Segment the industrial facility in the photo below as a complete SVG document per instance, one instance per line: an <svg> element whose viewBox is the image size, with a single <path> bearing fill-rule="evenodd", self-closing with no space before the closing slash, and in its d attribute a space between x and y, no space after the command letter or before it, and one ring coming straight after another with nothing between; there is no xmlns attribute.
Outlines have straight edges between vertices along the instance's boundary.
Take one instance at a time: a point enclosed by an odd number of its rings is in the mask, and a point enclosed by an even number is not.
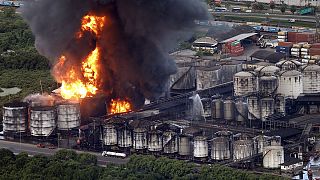
<svg viewBox="0 0 320 180"><path fill-rule="evenodd" d="M118 94L102 94L97 87L91 93L77 94L77 88L69 95L68 85L64 85L64 97L61 88L54 90L50 95L42 94L28 97L22 102L11 102L3 106L3 132L5 140L22 142L34 144L46 144L60 148L66 148L100 152L105 156L112 156L124 158L133 154L153 155L157 157L163 156L197 163L218 164L244 169L286 173L291 174L298 174L302 169L303 161L316 154L315 147L319 133L320 121L320 69L319 62L313 53L318 53L318 44L311 45L299 42L285 42L295 34L299 37L306 34L292 33L277 33L283 40L275 51L258 50L243 58L234 58L244 54L246 43L254 44L259 42L258 33L245 33L219 42L212 38L205 37L195 40L192 45L192 49L173 52L170 56L177 66L177 72L171 75L163 93L158 99L143 99L140 106L135 107L134 103L125 101L115 102L119 96ZM206 51L213 54L219 52L227 53L228 57L218 56L200 56L198 52ZM89 75L95 76L93 70L87 69ZM81 95L77 100L72 99L73 95ZM132 95L132 99L136 98L140 92ZM79 84L88 86L86 90L92 87L85 84Z"/></svg>
<svg viewBox="0 0 320 180"><path fill-rule="evenodd" d="M118 114L110 114L105 98L101 97L88 98L77 101L66 101L52 94L54 101L48 101L44 103L38 99L26 102L12 102L3 106L3 131L6 139L11 140L21 139L25 142L40 143L50 143L60 147L104 151L111 156L112 152L128 155L133 154L152 154L156 156L163 156L202 163L216 163L241 168L260 167L270 169L279 169L282 164L288 164L285 160L290 158L300 159L293 155L309 151L312 145L308 140L317 122L316 117L320 114L318 102L314 99L315 103L306 103L305 99L315 95L320 92L318 82L320 65L312 64L304 65L296 60L283 60L273 65L260 66L255 68L243 68L237 64L221 61L209 68L204 69L200 59L193 57L189 61L190 69L176 74L171 85L172 97L146 103L142 109ZM221 81L208 87L199 86L199 81L215 81L214 77ZM233 81L222 83L220 77L227 73L233 73ZM312 118L301 121L305 116L314 116ZM236 70L228 68L226 66L235 66ZM203 76L203 72L208 72L207 76Z"/></svg>

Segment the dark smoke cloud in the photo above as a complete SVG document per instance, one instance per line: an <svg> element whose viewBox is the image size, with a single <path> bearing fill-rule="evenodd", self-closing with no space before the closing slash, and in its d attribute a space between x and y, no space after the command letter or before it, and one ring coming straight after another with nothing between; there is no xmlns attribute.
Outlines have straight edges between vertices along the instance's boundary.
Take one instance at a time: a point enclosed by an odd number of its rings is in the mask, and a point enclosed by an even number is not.
<svg viewBox="0 0 320 180"><path fill-rule="evenodd" d="M102 49L101 65L103 75L100 81L101 85L106 92L110 92L112 96L121 97L127 96L137 104L143 103L144 98L157 98L165 91L167 82L170 75L176 73L176 67L174 61L169 57L168 52L176 46L177 41L187 37L194 26L194 20L202 20L208 18L207 8L204 2L200 0L85 0L37 0L26 4L22 11L24 17L30 26L36 38L36 47L41 54L51 59L53 64L63 54L67 54L69 62L66 64L79 64L81 59L94 49L96 42ZM79 41L74 38L75 33L79 30L81 23L81 18L89 13L107 16L109 21L105 26L100 40L96 41L95 37L89 34ZM65 73L63 68L60 73Z"/></svg>

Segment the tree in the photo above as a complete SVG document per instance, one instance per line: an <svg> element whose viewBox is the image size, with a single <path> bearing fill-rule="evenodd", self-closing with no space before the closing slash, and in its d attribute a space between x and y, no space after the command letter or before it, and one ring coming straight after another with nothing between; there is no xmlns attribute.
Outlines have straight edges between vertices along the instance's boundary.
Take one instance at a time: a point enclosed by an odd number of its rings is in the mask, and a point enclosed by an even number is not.
<svg viewBox="0 0 320 180"><path fill-rule="evenodd" d="M253 3L252 6L253 11L254 10L258 10L258 4L257 3Z"/></svg>
<svg viewBox="0 0 320 180"><path fill-rule="evenodd" d="M252 4L252 8L255 10L264 10L264 6L263 3L255 2L256 3Z"/></svg>
<svg viewBox="0 0 320 180"><path fill-rule="evenodd" d="M15 9L13 8L4 8L3 12L6 17L13 17L15 14Z"/></svg>
<svg viewBox="0 0 320 180"><path fill-rule="evenodd" d="M294 14L295 13L297 9L296 6L292 5L290 8L291 13Z"/></svg>
<svg viewBox="0 0 320 180"><path fill-rule="evenodd" d="M77 159L81 164L90 165L96 165L97 163L97 157L94 155L87 153L81 153L83 154L79 154Z"/></svg>
<svg viewBox="0 0 320 180"><path fill-rule="evenodd" d="M225 8L229 10L230 8L230 3L226 2L225 4Z"/></svg>
<svg viewBox="0 0 320 180"><path fill-rule="evenodd" d="M270 9L272 10L272 14L275 7L275 2L274 1L270 1L270 5L269 3Z"/></svg>
<svg viewBox="0 0 320 180"><path fill-rule="evenodd" d="M246 3L246 7L249 9L251 6L251 2L247 1Z"/></svg>
<svg viewBox="0 0 320 180"><path fill-rule="evenodd" d="M286 13L285 12L287 8L287 5L286 4L282 4L280 8L280 10L282 13Z"/></svg>
<svg viewBox="0 0 320 180"><path fill-rule="evenodd" d="M75 160L77 159L77 155L75 151L65 149L61 149L63 150L60 150L54 155L55 159L62 160Z"/></svg>

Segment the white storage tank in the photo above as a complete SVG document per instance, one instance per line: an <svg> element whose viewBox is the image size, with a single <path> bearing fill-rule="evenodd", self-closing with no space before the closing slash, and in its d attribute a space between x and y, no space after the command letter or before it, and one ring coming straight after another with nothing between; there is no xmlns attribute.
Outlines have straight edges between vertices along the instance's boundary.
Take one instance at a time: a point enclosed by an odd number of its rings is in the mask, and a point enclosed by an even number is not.
<svg viewBox="0 0 320 180"><path fill-rule="evenodd" d="M3 108L3 132L6 133L10 132L17 133L25 133L27 129L28 115L28 105L29 104L20 102L21 103L9 103L4 105Z"/></svg>
<svg viewBox="0 0 320 180"><path fill-rule="evenodd" d="M184 135L180 135L179 138L179 146L178 150L179 150L178 154L181 156L191 156L191 151L192 153L191 148L192 145L191 141L191 137Z"/></svg>
<svg viewBox="0 0 320 180"><path fill-rule="evenodd" d="M233 98L228 97L230 98L227 98L224 102L224 119L227 120L231 121L235 119L235 104L233 100L231 99Z"/></svg>
<svg viewBox="0 0 320 180"><path fill-rule="evenodd" d="M236 106L235 104L236 110L236 121L243 124L248 118L248 106L247 102L243 99L237 99L236 102Z"/></svg>
<svg viewBox="0 0 320 180"><path fill-rule="evenodd" d="M57 126L59 130L68 130L80 126L80 115L81 117L80 110L80 103L74 102L69 102L71 103L59 104L57 107Z"/></svg>
<svg viewBox="0 0 320 180"><path fill-rule="evenodd" d="M261 116L262 120L266 120L264 119L269 116L274 114L275 110L274 104L274 99L270 97L266 97L268 98L262 98L261 101Z"/></svg>
<svg viewBox="0 0 320 180"><path fill-rule="evenodd" d="M248 99L248 119L250 120L261 119L261 107L259 98L256 96L250 96L246 99Z"/></svg>
<svg viewBox="0 0 320 180"><path fill-rule="evenodd" d="M279 168L280 166L280 164L284 163L284 150L283 146L277 145L270 145L272 146L268 146L264 147L263 154L263 167L266 168Z"/></svg>
<svg viewBox="0 0 320 180"><path fill-rule="evenodd" d="M166 154L173 154L178 152L178 137L176 133L171 131L167 131L163 133L163 152Z"/></svg>
<svg viewBox="0 0 320 180"><path fill-rule="evenodd" d="M292 70L288 71L282 72L280 74L279 81L279 85L278 92L286 97L290 98L295 99L302 93L303 93L303 78L302 73L296 70Z"/></svg>
<svg viewBox="0 0 320 180"><path fill-rule="evenodd" d="M263 95L265 96L275 94L277 92L278 84L278 78L274 76L263 76L259 78L259 92Z"/></svg>
<svg viewBox="0 0 320 180"><path fill-rule="evenodd" d="M163 145L163 139L162 132L154 130L155 131L151 131L148 136L148 150L152 152L158 152L162 151Z"/></svg>
<svg viewBox="0 0 320 180"><path fill-rule="evenodd" d="M122 148L128 148L132 146L132 133L130 129L126 127L122 127L118 129L117 130L118 142L118 146Z"/></svg>
<svg viewBox="0 0 320 180"><path fill-rule="evenodd" d="M194 137L194 153L193 151L194 158L207 158L208 156L208 144L207 137L201 136L198 136Z"/></svg>
<svg viewBox="0 0 320 180"><path fill-rule="evenodd" d="M230 139L229 139L225 137L218 137L211 140L211 159L216 160L226 160L231 158L231 152L230 143Z"/></svg>
<svg viewBox="0 0 320 180"><path fill-rule="evenodd" d="M109 146L117 145L117 141L118 137L117 135L117 131L114 125L110 124L107 124L103 126L103 139L104 145Z"/></svg>
<svg viewBox="0 0 320 180"><path fill-rule="evenodd" d="M252 156L254 154L253 151L253 144L252 140L246 139L248 140L238 140L234 142L233 149L233 159L235 160L239 160Z"/></svg>
<svg viewBox="0 0 320 180"><path fill-rule="evenodd" d="M140 150L147 149L148 145L147 144L147 130L144 128L135 128L133 131L133 138L134 136L133 143L133 148L136 150Z"/></svg>
<svg viewBox="0 0 320 180"><path fill-rule="evenodd" d="M243 72L239 72L234 75L234 95L237 96L242 96L247 95L251 93L257 92L258 82L257 83L257 78L254 72L249 72L241 71Z"/></svg>
<svg viewBox="0 0 320 180"><path fill-rule="evenodd" d="M219 119L223 118L223 102L220 96L213 96L212 99L211 109L212 113L211 111L212 117L214 119Z"/></svg>
<svg viewBox="0 0 320 180"><path fill-rule="evenodd" d="M270 137L264 135L260 135L258 136L257 136L253 138L254 142L254 153L262 153L264 148L265 147L270 145Z"/></svg>
<svg viewBox="0 0 320 180"><path fill-rule="evenodd" d="M308 65L302 68L303 76L303 93L307 94L310 93L319 93L320 91L320 66L318 65Z"/></svg>
<svg viewBox="0 0 320 180"><path fill-rule="evenodd" d="M32 107L30 110L30 131L32 136L41 136L46 137L51 135L55 129L56 127L56 111L54 107Z"/></svg>

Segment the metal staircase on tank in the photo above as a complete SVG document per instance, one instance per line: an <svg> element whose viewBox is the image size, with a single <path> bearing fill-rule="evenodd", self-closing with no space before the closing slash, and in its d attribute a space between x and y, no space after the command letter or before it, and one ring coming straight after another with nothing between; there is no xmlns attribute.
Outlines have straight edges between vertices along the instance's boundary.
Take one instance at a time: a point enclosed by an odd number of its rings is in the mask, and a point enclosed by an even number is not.
<svg viewBox="0 0 320 180"><path fill-rule="evenodd" d="M308 138L309 135L313 126L313 124L311 123L309 123L305 125L305 128L304 128L300 137L300 141L304 140L304 139Z"/></svg>

